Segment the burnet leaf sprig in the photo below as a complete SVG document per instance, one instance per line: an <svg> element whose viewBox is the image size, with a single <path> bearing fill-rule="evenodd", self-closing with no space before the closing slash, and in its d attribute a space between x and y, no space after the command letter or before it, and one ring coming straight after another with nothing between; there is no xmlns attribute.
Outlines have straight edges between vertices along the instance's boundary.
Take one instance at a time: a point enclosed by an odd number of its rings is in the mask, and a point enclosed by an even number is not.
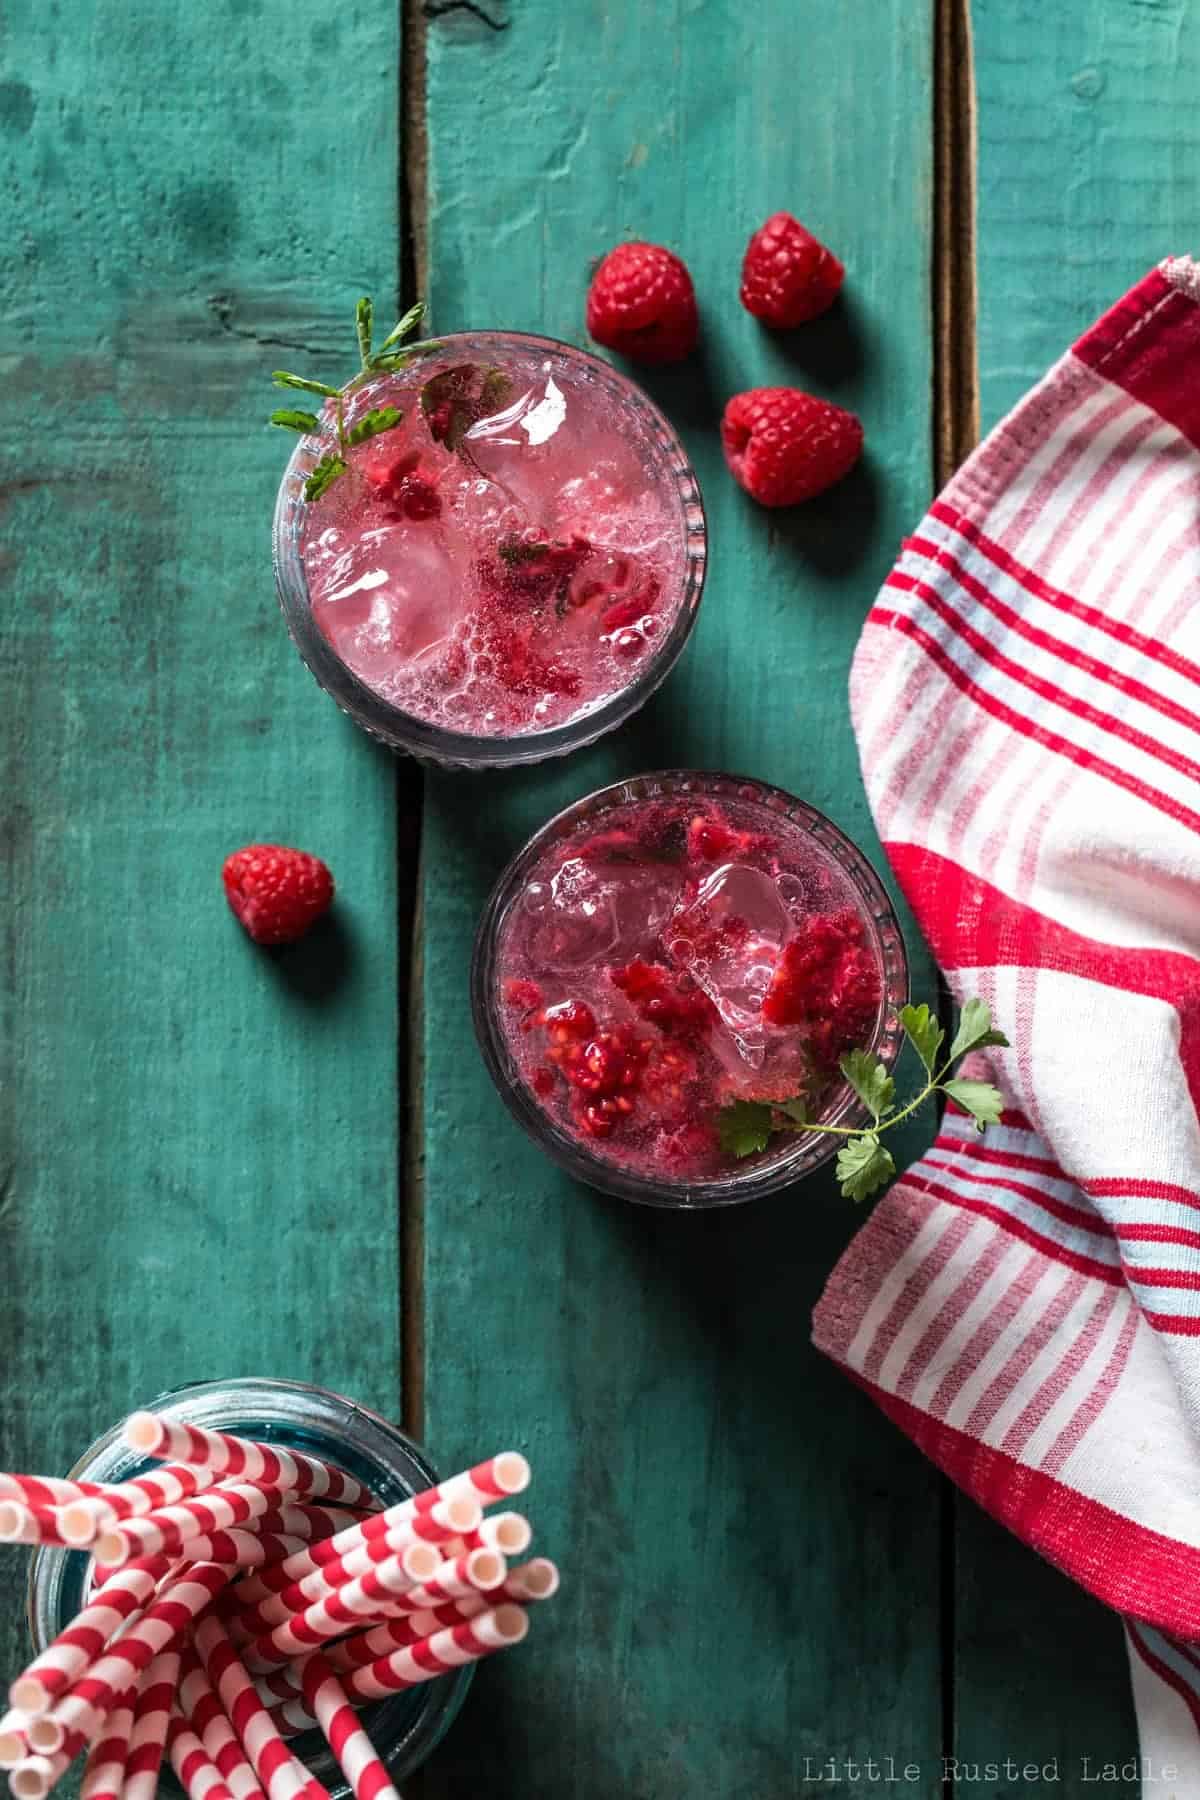
<svg viewBox="0 0 1200 1800"><path fill-rule="evenodd" d="M766 1148L775 1132L813 1132L845 1138L835 1166L844 1197L862 1201L887 1183L896 1172L895 1161L879 1136L912 1114L936 1093L948 1095L972 1117L979 1132L1000 1120L1003 1102L999 1090L989 1082L949 1077L954 1066L972 1050L1009 1044L1005 1034L994 1028L987 1003L975 997L963 1005L958 1027L943 1063L938 1061L945 1033L927 1005L905 1006L899 1014L901 1025L924 1067L927 1079L922 1090L900 1108L895 1102L895 1083L884 1064L865 1049L853 1049L839 1059L840 1072L871 1114L871 1124L859 1128L823 1125L807 1119L803 1094L783 1102L738 1100L721 1109L717 1121L722 1150L742 1158Z"/></svg>
<svg viewBox="0 0 1200 1800"><path fill-rule="evenodd" d="M374 407L348 427L345 423L345 400L372 376L404 368L420 353L438 347L432 339L400 348L419 324L426 310L422 301L411 307L377 348L372 348L373 302L365 296L356 303L356 329L361 367L357 374L341 388L280 370L273 372L274 385L310 393L335 401L334 418L338 449L323 454L305 481L305 500L316 501L348 468L347 449L392 429L402 422L403 414L396 406ZM279 409L270 414L270 423L305 435L318 431L320 421L317 413L296 409Z"/></svg>

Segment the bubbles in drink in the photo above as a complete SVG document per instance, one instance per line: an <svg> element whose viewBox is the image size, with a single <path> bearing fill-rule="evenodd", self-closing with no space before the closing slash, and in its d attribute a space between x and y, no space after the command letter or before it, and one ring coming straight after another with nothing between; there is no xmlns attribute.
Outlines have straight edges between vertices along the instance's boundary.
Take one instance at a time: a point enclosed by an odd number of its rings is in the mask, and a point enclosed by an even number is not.
<svg viewBox="0 0 1200 1800"><path fill-rule="evenodd" d="M502 363L466 363L447 349L358 391L348 417L360 419L369 407L395 406L403 423L347 451L350 470L308 510L303 546L313 619L349 667L399 709L462 732L510 735L552 728L593 709L634 681L668 633L684 593L684 522L674 477L643 418L581 368L535 347L505 346Z"/></svg>

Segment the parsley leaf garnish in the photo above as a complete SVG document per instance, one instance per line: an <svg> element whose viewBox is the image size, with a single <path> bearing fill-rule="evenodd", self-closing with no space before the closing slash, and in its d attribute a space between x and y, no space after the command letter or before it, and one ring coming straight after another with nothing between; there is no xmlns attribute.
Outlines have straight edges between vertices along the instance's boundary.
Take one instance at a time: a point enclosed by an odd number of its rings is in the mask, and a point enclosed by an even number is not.
<svg viewBox="0 0 1200 1800"><path fill-rule="evenodd" d="M738 1100L722 1108L718 1115L717 1123L721 1150L740 1158L766 1148L774 1128L771 1105L763 1102Z"/></svg>
<svg viewBox="0 0 1200 1800"><path fill-rule="evenodd" d="M937 1066L945 1033L927 1005L903 1007L899 1020L926 1073L925 1086L903 1106L896 1108L894 1081L885 1064L866 1049L853 1049L840 1058L841 1074L872 1116L867 1127L826 1126L808 1119L804 1094L783 1101L739 1099L720 1109L716 1119L721 1150L740 1158L763 1151L774 1134L814 1132L844 1138L835 1166L843 1196L859 1202L883 1187L896 1172L895 1162L879 1135L909 1116L936 1093L944 1093L968 1113L980 1131L1000 1121L1003 1105L1002 1093L990 1082L950 1077L952 1068L969 1052L987 1047L1007 1047L1007 1037L994 1027L987 1003L974 997L965 1003L946 1060Z"/></svg>
<svg viewBox="0 0 1200 1800"><path fill-rule="evenodd" d="M895 1173L895 1164L890 1152L873 1132L867 1132L850 1140L839 1152L836 1164L836 1173L842 1185L843 1196L856 1201L863 1201L888 1182Z"/></svg>

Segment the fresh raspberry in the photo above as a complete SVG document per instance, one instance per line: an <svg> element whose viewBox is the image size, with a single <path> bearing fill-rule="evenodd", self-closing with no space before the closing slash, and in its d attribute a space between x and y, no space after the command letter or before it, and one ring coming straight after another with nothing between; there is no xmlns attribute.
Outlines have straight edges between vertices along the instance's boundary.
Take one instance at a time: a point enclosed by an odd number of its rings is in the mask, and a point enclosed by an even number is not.
<svg viewBox="0 0 1200 1800"><path fill-rule="evenodd" d="M440 515L442 506L439 494L431 482L415 473L420 463L420 452L411 450L398 453L381 449L363 463L363 474L376 500L387 516L398 519L403 516L422 521Z"/></svg>
<svg viewBox="0 0 1200 1800"><path fill-rule="evenodd" d="M275 945L298 940L329 907L335 894L331 873L323 861L303 851L276 845L249 845L231 854L223 863L222 878L229 906L252 939L259 944Z"/></svg>
<svg viewBox="0 0 1200 1800"><path fill-rule="evenodd" d="M542 998L541 990L535 982L526 978L511 978L504 983L504 997L507 1003L515 1009L526 1013L539 1006Z"/></svg>
<svg viewBox="0 0 1200 1800"><path fill-rule="evenodd" d="M484 557L476 565L476 575L491 600L502 612L538 614L553 606L560 615L568 603L571 582L580 564L591 555L591 544L577 533L565 540L550 540L544 530L522 536L509 536L498 542L496 558Z"/></svg>
<svg viewBox="0 0 1200 1800"><path fill-rule="evenodd" d="M772 840L765 834L748 832L736 829L718 815L700 815L694 817L688 826L687 841L688 854L692 859L703 861L730 860L748 860L756 856L769 856L773 848Z"/></svg>
<svg viewBox="0 0 1200 1800"><path fill-rule="evenodd" d="M865 1042L874 1023L880 997L880 979L876 962L864 942L864 927L858 915L848 909L835 913L810 917L799 934L785 946L763 1004L763 1017L775 1026L800 1025L806 1028L809 1050L823 1067L832 1068L842 1053Z"/></svg>
<svg viewBox="0 0 1200 1800"><path fill-rule="evenodd" d="M705 906L698 905L698 882L694 878L686 884L667 932L669 953L673 962L686 966L693 961L717 963L742 951L751 935L747 921L738 915L724 916L711 903Z"/></svg>
<svg viewBox="0 0 1200 1800"><path fill-rule="evenodd" d="M575 1042L549 1053L557 1061L567 1081L576 1090L572 1097L572 1115L581 1129L596 1137L606 1137L634 1112L642 1070L651 1045L637 1039L630 1027L622 1025L600 1031L586 1043Z"/></svg>
<svg viewBox="0 0 1200 1800"><path fill-rule="evenodd" d="M398 499L405 516L415 521L420 521L440 516L442 505L441 499L436 489L430 482L418 477L409 477L401 483Z"/></svg>
<svg viewBox="0 0 1200 1800"><path fill-rule="evenodd" d="M553 1043L560 1044L582 1041L592 1036L596 1029L595 1016L585 1003L572 1000L566 1000L546 1010L541 1019Z"/></svg>
<svg viewBox="0 0 1200 1800"><path fill-rule="evenodd" d="M856 463L862 451L863 435L860 421L849 411L793 388L771 387L748 390L733 396L725 407L721 430L725 459L736 481L761 504L771 507L790 505L811 498L844 477Z"/></svg>
<svg viewBox="0 0 1200 1800"><path fill-rule="evenodd" d="M771 327L790 328L807 322L827 310L841 289L845 272L842 263L790 214L782 211L771 216L751 237L744 257L740 298L747 310Z"/></svg>
<svg viewBox="0 0 1200 1800"><path fill-rule="evenodd" d="M690 275L682 260L661 246L637 241L619 245L605 256L592 277L587 300L587 330L595 341L632 359L650 364L680 360L694 350L699 332L695 293Z"/></svg>
<svg viewBox="0 0 1200 1800"><path fill-rule="evenodd" d="M685 1040L701 1036L709 1030L716 1016L713 1002L686 975L680 976L663 966L636 959L622 969L611 971L610 978L614 986L624 993L641 1017L669 1035L676 1035Z"/></svg>
<svg viewBox="0 0 1200 1800"><path fill-rule="evenodd" d="M662 1129L674 1129L687 1123L692 1116L694 1087L698 1080L698 1058L688 1046L675 1039L664 1039L654 1047L642 1077L642 1091L645 1108Z"/></svg>

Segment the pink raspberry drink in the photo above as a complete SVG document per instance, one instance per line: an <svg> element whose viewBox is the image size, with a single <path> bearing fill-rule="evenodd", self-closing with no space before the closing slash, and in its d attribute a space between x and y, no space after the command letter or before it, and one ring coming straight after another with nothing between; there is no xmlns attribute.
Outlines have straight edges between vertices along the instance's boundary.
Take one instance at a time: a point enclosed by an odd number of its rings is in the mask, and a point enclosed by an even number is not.
<svg viewBox="0 0 1200 1800"><path fill-rule="evenodd" d="M783 1139L743 1161L721 1142L719 1115L736 1100L781 1102L803 1096L806 1117L822 1123L858 1123L860 1108L838 1069L838 1057L855 1047L871 1049L890 1065L899 1049L898 1010L908 996L903 938L886 894L866 860L822 814L776 789L732 777L673 773L636 778L588 797L545 826L502 875L480 925L472 980L476 1025L488 1067L510 1109L544 1148L581 1180L624 1197L665 1205L725 1204L788 1185L836 1152L837 1140L811 1132Z"/></svg>
<svg viewBox="0 0 1200 1800"><path fill-rule="evenodd" d="M444 339L395 372L372 377L346 397L344 429L375 408L395 407L402 422L345 452L349 471L311 502L302 498L305 479L332 442L332 402L327 402L321 432L301 441L281 486L275 530L277 580L289 628L316 677L358 722L391 744L448 764L509 765L567 752L621 723L660 684L684 646L699 600L705 563L703 514L694 476L671 428L641 392L607 364L549 339L483 332Z"/></svg>

